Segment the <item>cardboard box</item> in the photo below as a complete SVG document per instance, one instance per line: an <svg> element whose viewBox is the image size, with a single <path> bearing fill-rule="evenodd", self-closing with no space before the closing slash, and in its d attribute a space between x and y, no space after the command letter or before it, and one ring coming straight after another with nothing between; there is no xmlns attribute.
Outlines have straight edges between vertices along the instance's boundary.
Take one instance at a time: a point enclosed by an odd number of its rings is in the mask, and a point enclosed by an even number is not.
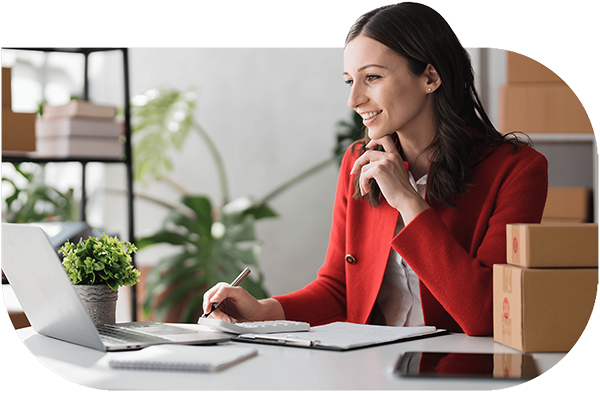
<svg viewBox="0 0 600 396"><path fill-rule="evenodd" d="M499 124L499 130L503 133L518 131L529 133L593 133L591 123L584 108L572 90L564 82L540 82L538 83L512 83L500 87Z"/></svg>
<svg viewBox="0 0 600 396"><path fill-rule="evenodd" d="M507 240L507 263L532 268L598 267L598 225L590 223L553 223L551 224L507 224L506 232Z"/></svg>
<svg viewBox="0 0 600 396"><path fill-rule="evenodd" d="M36 150L35 125L37 113L15 113L8 107L2 107L2 151L22 151L24 152Z"/></svg>
<svg viewBox="0 0 600 396"><path fill-rule="evenodd" d="M584 187L549 187L547 199L542 219L542 223L554 223L558 222L577 223L583 223L592 221L592 192L590 188Z"/></svg>
<svg viewBox="0 0 600 396"><path fill-rule="evenodd" d="M522 131L528 133L593 133L589 120L585 111L576 96L564 81L550 69L538 62L526 56L507 50L507 86L501 87L500 98L500 112L499 129L503 132Z"/></svg>
<svg viewBox="0 0 600 396"><path fill-rule="evenodd" d="M7 107L10 109L12 108L11 95L11 69L9 68L2 67L2 107Z"/></svg>
<svg viewBox="0 0 600 396"><path fill-rule="evenodd" d="M495 264L493 268L493 297L494 337L495 341L523 352L567 352L574 346L588 323L595 303L598 280L598 269L538 269L524 268L506 264Z"/></svg>

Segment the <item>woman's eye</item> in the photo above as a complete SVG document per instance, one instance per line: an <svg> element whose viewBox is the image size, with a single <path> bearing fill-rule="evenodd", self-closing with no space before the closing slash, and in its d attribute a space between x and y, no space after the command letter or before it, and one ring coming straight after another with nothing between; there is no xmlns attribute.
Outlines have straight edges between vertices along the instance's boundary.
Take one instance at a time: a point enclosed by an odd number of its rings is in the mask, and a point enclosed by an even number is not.
<svg viewBox="0 0 600 396"><path fill-rule="evenodd" d="M345 80L344 83L349 86L352 86L353 84L353 80Z"/></svg>
<svg viewBox="0 0 600 396"><path fill-rule="evenodd" d="M376 75L368 75L367 74L366 79L368 82L372 82L380 78L380 76Z"/></svg>

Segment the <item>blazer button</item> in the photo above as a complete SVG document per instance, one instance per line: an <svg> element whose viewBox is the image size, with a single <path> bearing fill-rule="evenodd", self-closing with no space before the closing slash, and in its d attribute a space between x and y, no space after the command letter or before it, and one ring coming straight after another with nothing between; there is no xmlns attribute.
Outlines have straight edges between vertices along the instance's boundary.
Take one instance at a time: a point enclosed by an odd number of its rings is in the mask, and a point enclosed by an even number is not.
<svg viewBox="0 0 600 396"><path fill-rule="evenodd" d="M348 254L345 256L345 260L350 264L355 264L356 262L355 258L352 255Z"/></svg>

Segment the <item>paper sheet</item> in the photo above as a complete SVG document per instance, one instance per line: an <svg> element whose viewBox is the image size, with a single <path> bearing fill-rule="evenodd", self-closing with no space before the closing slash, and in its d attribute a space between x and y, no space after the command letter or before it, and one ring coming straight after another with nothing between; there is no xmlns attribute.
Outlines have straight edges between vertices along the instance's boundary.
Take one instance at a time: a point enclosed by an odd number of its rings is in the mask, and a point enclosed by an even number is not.
<svg viewBox="0 0 600 396"><path fill-rule="evenodd" d="M328 347L340 349L347 349L396 341L411 337L433 333L437 330L434 326L404 327L365 325L343 322L336 322L327 325L311 327L310 331L306 332L290 333L284 333L265 335L261 335L261 338L267 338L275 340L284 340L295 339L308 340L313 341L314 346ZM244 338L243 334L240 338Z"/></svg>

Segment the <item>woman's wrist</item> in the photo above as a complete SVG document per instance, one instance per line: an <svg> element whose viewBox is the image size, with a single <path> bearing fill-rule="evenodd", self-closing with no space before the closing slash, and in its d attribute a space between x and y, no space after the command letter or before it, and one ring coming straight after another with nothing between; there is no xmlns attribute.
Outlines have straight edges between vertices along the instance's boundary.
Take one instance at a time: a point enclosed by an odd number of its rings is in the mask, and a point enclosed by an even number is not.
<svg viewBox="0 0 600 396"><path fill-rule="evenodd" d="M260 320L285 320L285 313L281 304L279 301L273 298L266 298L268 299L259 300L258 302L260 306Z"/></svg>
<svg viewBox="0 0 600 396"><path fill-rule="evenodd" d="M398 205L397 210L401 213L405 226L407 225L422 212L430 208L429 204L423 199L419 196L414 196L409 199L403 200L401 205Z"/></svg>

